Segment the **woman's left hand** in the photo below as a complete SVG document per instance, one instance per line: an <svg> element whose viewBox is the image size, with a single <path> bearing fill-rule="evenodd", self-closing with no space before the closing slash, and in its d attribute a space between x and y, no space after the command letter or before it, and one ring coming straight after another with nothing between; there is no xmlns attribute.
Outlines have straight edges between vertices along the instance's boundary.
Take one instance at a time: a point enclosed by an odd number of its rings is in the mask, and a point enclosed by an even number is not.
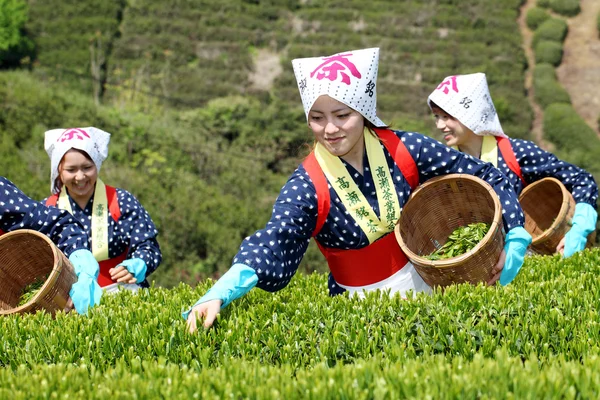
<svg viewBox="0 0 600 400"><path fill-rule="evenodd" d="M492 277L487 282L488 285L491 286L497 283L503 270L506 258L506 254L504 250L503 250L500 255L499 259L496 265L493 267L492 272Z"/></svg>
<svg viewBox="0 0 600 400"><path fill-rule="evenodd" d="M116 267L109 270L110 275L112 280L120 283L124 283L133 284L137 282L136 278L124 267L124 266L120 265Z"/></svg>

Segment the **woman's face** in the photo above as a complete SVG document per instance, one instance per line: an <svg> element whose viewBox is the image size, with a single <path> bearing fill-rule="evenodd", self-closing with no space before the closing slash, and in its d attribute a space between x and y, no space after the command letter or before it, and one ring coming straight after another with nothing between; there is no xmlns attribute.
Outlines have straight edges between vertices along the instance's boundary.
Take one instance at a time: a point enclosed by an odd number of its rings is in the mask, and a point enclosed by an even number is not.
<svg viewBox="0 0 600 400"><path fill-rule="evenodd" d="M64 156L59 166L59 177L68 190L69 195L75 199L89 199L94 191L97 178L97 169L93 161L81 152L71 149Z"/></svg>
<svg viewBox="0 0 600 400"><path fill-rule="evenodd" d="M447 146L459 146L464 145L474 138L475 138L475 134L458 120L451 116L441 109L433 106L432 111L435 118L436 126L442 133Z"/></svg>
<svg viewBox="0 0 600 400"><path fill-rule="evenodd" d="M322 95L315 102L308 115L309 125L315 136L316 140L332 154L339 157L363 157L364 147L363 135L364 127L364 118L361 114L344 104L326 95Z"/></svg>

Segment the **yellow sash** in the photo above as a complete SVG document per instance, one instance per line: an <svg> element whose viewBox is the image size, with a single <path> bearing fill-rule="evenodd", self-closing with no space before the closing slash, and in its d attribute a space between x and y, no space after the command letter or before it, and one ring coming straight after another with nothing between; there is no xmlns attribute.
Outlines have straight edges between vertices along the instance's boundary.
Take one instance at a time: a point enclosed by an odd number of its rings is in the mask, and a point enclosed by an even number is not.
<svg viewBox="0 0 600 400"><path fill-rule="evenodd" d="M93 207L91 228L92 232L92 252L97 261L103 261L109 259L108 242L108 204L105 184L98 177L96 184ZM58 208L66 210L73 216L73 213L67 193L67 189L61 191L57 204Z"/></svg>
<svg viewBox="0 0 600 400"><path fill-rule="evenodd" d="M489 162L497 168L498 160L498 149L497 142L495 136L488 135L483 136L481 154L480 159L485 162ZM452 146L453 149L460 151L460 149L456 146Z"/></svg>
<svg viewBox="0 0 600 400"><path fill-rule="evenodd" d="M371 243L393 230L400 216L400 206L393 182L380 141L370 133L365 133L364 137L366 150L369 161L371 174L375 184L381 219L376 214L344 166L340 158L333 155L317 142L314 150L315 156L325 175L346 208L366 235Z"/></svg>

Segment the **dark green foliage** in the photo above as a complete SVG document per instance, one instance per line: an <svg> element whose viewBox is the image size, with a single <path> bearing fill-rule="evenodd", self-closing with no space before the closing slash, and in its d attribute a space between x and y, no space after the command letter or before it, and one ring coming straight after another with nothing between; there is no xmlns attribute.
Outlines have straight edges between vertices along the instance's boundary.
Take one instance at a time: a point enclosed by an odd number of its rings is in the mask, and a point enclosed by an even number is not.
<svg viewBox="0 0 600 400"><path fill-rule="evenodd" d="M26 36L25 27L28 17L28 8L27 3L23 0L0 0L0 68L13 67L23 64L28 64L34 58L34 43Z"/></svg>
<svg viewBox="0 0 600 400"><path fill-rule="evenodd" d="M242 239L265 225L279 190L308 149L304 144L311 141L303 111L299 108L289 109L273 99L263 104L252 98L233 98L217 100L202 109L191 109L183 113L160 113L144 115L138 112L125 112L109 107L95 107L91 100L80 95L39 84L28 74L20 73L0 74L0 96L6 100L0 107L0 131L2 142L0 164L3 174L32 198L41 199L49 195L49 160L43 149L43 133L46 129L69 126L97 126L112 134L109 159L103 164L101 176L109 184L127 189L134 194L148 211L159 229L159 236L164 262L152 278L165 285L172 285L182 280L191 283L226 270ZM323 260L312 249L304 267L310 270L322 268Z"/></svg>
<svg viewBox="0 0 600 400"><path fill-rule="evenodd" d="M549 0L549 8L555 12L566 16L571 17L577 15L581 11L580 6L580 0Z"/></svg>
<svg viewBox="0 0 600 400"><path fill-rule="evenodd" d="M0 110L0 126L6 155L0 161L7 175L29 194L37 199L48 196L48 162L42 147L42 131L59 126L95 125L113 133L109 159L102 168L105 181L132 191L148 210L159 228L165 263L153 277L164 286L221 274L227 269L243 237L264 226L281 185L309 151L311 140L291 66L291 59L375 46L381 47L377 109L382 119L397 128L436 134L425 98L446 75L484 71L504 129L513 137L528 139L532 115L523 86L526 63L516 19L521 0L419 3L411 1L365 1L230 0L214 1L170 0L162 2L151 0L104 2L96 0L30 1L31 19L27 26L41 51L32 78L6 76L8 100ZM107 59L100 74L104 107L96 108L91 100L90 39L95 44L100 36ZM255 65L259 55L266 50L275 56L271 61L282 69L269 86L259 87L254 85L252 75L265 73ZM302 270L324 270L324 261L312 245L302 265ZM68 85L69 90L56 89Z"/></svg>
<svg viewBox="0 0 600 400"><path fill-rule="evenodd" d="M567 34L568 28L567 22L562 19L558 18L550 18L543 22L536 30L533 37L532 44L534 47L540 40L547 40L562 43Z"/></svg>
<svg viewBox="0 0 600 400"><path fill-rule="evenodd" d="M526 17L526 22L528 27L532 30L536 30L539 26L541 24L549 18L551 18L547 11L541 8L537 7L533 7L528 10Z"/></svg>
<svg viewBox="0 0 600 400"><path fill-rule="evenodd" d="M533 78L533 82L536 102L545 108L554 103L570 103L570 96L557 80L553 65L547 64L538 64L535 68Z"/></svg>
<svg viewBox="0 0 600 400"><path fill-rule="evenodd" d="M563 53L563 47L562 43L551 41L543 40L539 41L535 47L535 59L536 63L546 63L551 65L556 66L560 65L562 59Z"/></svg>
<svg viewBox="0 0 600 400"><path fill-rule="evenodd" d="M100 63L101 72L99 80L104 81L106 77L105 73L106 63L112 48L112 42L118 30L122 11L126 1L122 0L109 1L99 0L46 0L42 1L28 0L30 7L30 17L27 28L38 49L36 66L61 80L86 93L91 94L92 81L91 66L91 45L100 45L97 50L101 58L96 60Z"/></svg>
<svg viewBox="0 0 600 400"><path fill-rule="evenodd" d="M332 0L317 3L292 1L274 2L232 0L216 2L160 2L141 0L127 3L117 15L119 28L112 41L108 60L104 100L120 104L132 102L132 98L179 109L204 106L214 98L239 95L260 97L266 91L288 107L298 108L299 98L290 63L292 58L328 54L351 49L378 46L382 48L379 78L385 90L380 90L379 110L385 120L406 119L406 115L413 115L411 125L431 125L424 99L445 75L478 71L487 72L493 91L511 93L506 115L512 119L503 121L518 137L527 137L531 120L531 112L522 89L526 64L515 19L521 2L517 0L461 2L444 2L433 5L405 1L346 2L342 3ZM255 88L251 77L256 71L255 60L259 50L265 49L278 54L282 71L274 80L270 88ZM63 57L89 58L89 46L81 41ZM78 36L54 35L57 39L43 37L45 41L60 40L53 51L58 55L64 45L60 42L76 44ZM84 64L72 78L84 85L90 85L88 64ZM50 74L62 80L68 73L62 66ZM110 15L108 6L103 6L101 15ZM75 6L66 4L67 10Z"/></svg>
<svg viewBox="0 0 600 400"><path fill-rule="evenodd" d="M553 0L537 0L536 3L538 7L547 8L550 6L550 2Z"/></svg>
<svg viewBox="0 0 600 400"><path fill-rule="evenodd" d="M564 154L564 159L577 165L587 170L596 176L600 176L600 165L598 161L598 154L600 154L600 142L595 131L587 125L585 121L581 118L570 104L552 104L544 112L544 135L557 146L559 156Z"/></svg>

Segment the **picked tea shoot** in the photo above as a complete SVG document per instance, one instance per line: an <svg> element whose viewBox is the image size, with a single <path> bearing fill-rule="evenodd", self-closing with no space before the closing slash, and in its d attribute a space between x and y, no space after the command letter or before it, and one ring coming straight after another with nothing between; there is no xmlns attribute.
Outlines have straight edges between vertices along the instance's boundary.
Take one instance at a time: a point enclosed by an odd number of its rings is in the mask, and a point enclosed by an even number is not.
<svg viewBox="0 0 600 400"><path fill-rule="evenodd" d="M473 223L466 226L459 227L452 232L444 245L429 255L424 257L433 261L456 257L469 251L475 247L485 236L489 230L490 225L486 223Z"/></svg>
<svg viewBox="0 0 600 400"><path fill-rule="evenodd" d="M36 278L33 282L29 284L23 289L18 306L24 305L28 302L34 297L44 284L48 277L48 275Z"/></svg>

